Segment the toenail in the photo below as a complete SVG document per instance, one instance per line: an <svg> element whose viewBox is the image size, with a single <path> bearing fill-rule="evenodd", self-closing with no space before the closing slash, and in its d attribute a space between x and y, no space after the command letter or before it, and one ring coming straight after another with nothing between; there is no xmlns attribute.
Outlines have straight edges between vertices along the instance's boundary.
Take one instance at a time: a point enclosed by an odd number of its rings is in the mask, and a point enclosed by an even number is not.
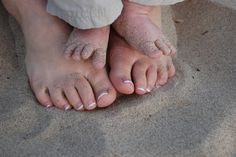
<svg viewBox="0 0 236 157"><path fill-rule="evenodd" d="M126 80L122 82L125 84L129 84L133 86L134 86L133 82L129 80Z"/></svg>
<svg viewBox="0 0 236 157"><path fill-rule="evenodd" d="M109 94L107 93L109 92L105 91L103 92L99 95L97 99L99 100L104 96Z"/></svg>
<svg viewBox="0 0 236 157"><path fill-rule="evenodd" d="M149 94L151 91L148 87L146 90Z"/></svg>
<svg viewBox="0 0 236 157"><path fill-rule="evenodd" d="M91 108L94 108L96 105L96 103L94 102L88 105L90 109Z"/></svg>
<svg viewBox="0 0 236 157"><path fill-rule="evenodd" d="M140 87L141 88L137 88L137 90L139 90L145 92L147 91L145 89Z"/></svg>
<svg viewBox="0 0 236 157"><path fill-rule="evenodd" d="M66 105L65 110L66 111L71 109L71 106L70 105Z"/></svg>
<svg viewBox="0 0 236 157"><path fill-rule="evenodd" d="M46 106L47 108L52 107L52 104L49 104Z"/></svg>
<svg viewBox="0 0 236 157"><path fill-rule="evenodd" d="M157 89L161 87L160 85L157 85L155 86Z"/></svg>
<svg viewBox="0 0 236 157"><path fill-rule="evenodd" d="M83 110L84 107L83 104L82 105L81 103L77 105L76 109L79 110Z"/></svg>

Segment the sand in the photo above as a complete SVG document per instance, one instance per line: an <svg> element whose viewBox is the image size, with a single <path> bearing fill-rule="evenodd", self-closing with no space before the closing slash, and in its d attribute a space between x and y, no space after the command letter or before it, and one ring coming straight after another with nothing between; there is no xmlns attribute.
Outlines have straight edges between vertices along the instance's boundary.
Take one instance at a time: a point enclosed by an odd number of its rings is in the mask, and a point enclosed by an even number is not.
<svg viewBox="0 0 236 157"><path fill-rule="evenodd" d="M236 52L236 12L232 5L228 8L229 1L222 5L203 0L190 0L168 8L164 8L164 26L169 37L178 47L178 57L174 59L178 74L165 86L156 90L152 93L141 97L136 95L128 96L121 96L111 107L90 112L79 112L73 111L65 112L54 108L46 109L37 104L28 86L27 79L24 68L24 45L23 36L18 26L11 17L9 21L8 15L0 4L0 108L0 156L7 157L17 156L70 157L154 157L236 157ZM175 25L170 16L176 21Z"/></svg>

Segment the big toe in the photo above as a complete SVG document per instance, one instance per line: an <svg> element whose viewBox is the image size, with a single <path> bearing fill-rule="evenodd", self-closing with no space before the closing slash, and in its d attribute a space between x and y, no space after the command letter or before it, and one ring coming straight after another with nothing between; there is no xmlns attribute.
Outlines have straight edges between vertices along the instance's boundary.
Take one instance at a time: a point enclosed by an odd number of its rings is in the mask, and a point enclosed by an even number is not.
<svg viewBox="0 0 236 157"><path fill-rule="evenodd" d="M97 49L94 53L92 57L92 62L95 68L97 69L101 69L105 66L106 60L106 51L104 49L100 48L101 49Z"/></svg>
<svg viewBox="0 0 236 157"><path fill-rule="evenodd" d="M132 94L134 91L134 85L131 78L131 73L132 65L128 60L128 58L122 58L121 61L123 62L120 62L114 61L119 58L114 58L113 62L110 61L111 70L109 76L111 80L112 83L118 92L125 94Z"/></svg>
<svg viewBox="0 0 236 157"><path fill-rule="evenodd" d="M171 50L168 46L164 41L164 40L157 39L155 42L156 46L162 51L164 55L170 55L171 54Z"/></svg>
<svg viewBox="0 0 236 157"><path fill-rule="evenodd" d="M110 105L115 101L116 97L116 92L106 74L105 70L100 70L100 71L93 75L93 76L89 77L88 78L89 81L93 89L95 97L96 97L97 102L97 106L100 107L106 107ZM96 76L95 78L94 75Z"/></svg>
<svg viewBox="0 0 236 157"><path fill-rule="evenodd" d="M135 63L132 71L132 76L134 81L135 87L135 93L141 95L145 94L147 91L148 93L147 88L147 76L146 76L149 64L147 62L143 61L139 61Z"/></svg>
<svg viewBox="0 0 236 157"><path fill-rule="evenodd" d="M148 42L141 43L139 46L140 51L147 55L151 57L156 58L160 57L162 55L162 51L156 46L155 42L151 41L146 41Z"/></svg>

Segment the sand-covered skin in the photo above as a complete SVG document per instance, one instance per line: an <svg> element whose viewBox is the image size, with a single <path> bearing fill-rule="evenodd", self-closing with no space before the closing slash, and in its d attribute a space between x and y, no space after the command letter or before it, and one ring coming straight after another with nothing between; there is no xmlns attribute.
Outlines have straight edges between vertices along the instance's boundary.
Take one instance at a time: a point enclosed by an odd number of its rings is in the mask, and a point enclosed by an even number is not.
<svg viewBox="0 0 236 157"><path fill-rule="evenodd" d="M71 156L122 157L175 157L213 157L217 156L232 157L236 156L236 82L236 62L236 32L235 28L236 22L236 12L204 0L192 0L174 6L172 11L175 19L178 39L178 57L175 61L177 72L175 77L165 86L145 96L122 96L110 107L101 110L89 112L77 112L73 111L65 112L54 108L46 109L37 104L27 84L27 78L23 66L24 46L22 33L14 21L10 20L12 30L11 32L6 13L0 5L0 95L0 156L50 156ZM172 12L165 7L165 20L162 26L168 26L166 31L169 39L176 41L175 31L172 22L167 17Z"/></svg>

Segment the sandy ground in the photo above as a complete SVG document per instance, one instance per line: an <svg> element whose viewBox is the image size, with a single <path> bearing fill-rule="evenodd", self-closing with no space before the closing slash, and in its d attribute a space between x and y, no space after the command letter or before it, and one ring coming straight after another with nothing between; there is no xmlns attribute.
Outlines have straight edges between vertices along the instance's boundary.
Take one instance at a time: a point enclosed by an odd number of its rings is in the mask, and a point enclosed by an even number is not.
<svg viewBox="0 0 236 157"><path fill-rule="evenodd" d="M66 156L93 157L236 157L236 39L236 12L230 4L231 9L226 7L233 1L223 5L217 4L204 0L190 0L173 6L171 10L165 7L164 19L170 19L164 21L164 25L170 38L175 42L178 36L178 56L175 60L178 75L165 86L148 95L142 97L134 95L120 97L110 108L89 112L65 112L54 108L46 109L37 104L28 86L23 64L24 46L22 34L19 28L11 18L9 22L8 15L0 4L0 133L0 156L7 157L17 156L21 157L26 156L62 157ZM174 23L170 20L171 13L176 23L174 28Z"/></svg>

